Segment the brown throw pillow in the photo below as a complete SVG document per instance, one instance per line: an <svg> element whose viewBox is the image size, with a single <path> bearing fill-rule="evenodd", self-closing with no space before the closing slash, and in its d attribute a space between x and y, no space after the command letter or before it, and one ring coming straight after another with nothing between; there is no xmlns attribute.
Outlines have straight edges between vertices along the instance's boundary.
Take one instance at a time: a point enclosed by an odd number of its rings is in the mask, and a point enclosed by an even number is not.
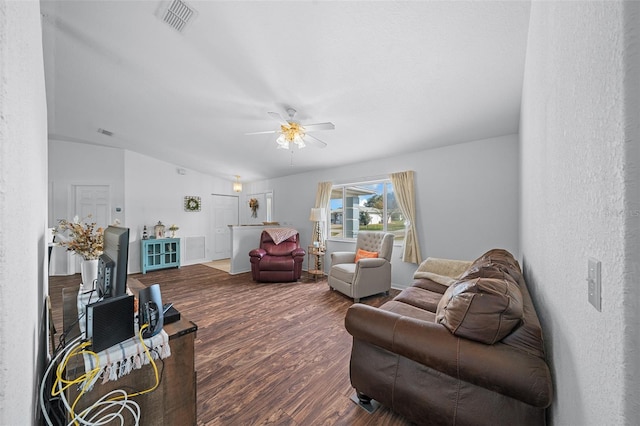
<svg viewBox="0 0 640 426"><path fill-rule="evenodd" d="M439 302L436 313L436 322L442 324L454 335L488 344L496 343L508 335L520 322L523 316L523 306L522 295L517 285L511 280L488 278L478 278L474 279L458 281L449 287Z"/></svg>

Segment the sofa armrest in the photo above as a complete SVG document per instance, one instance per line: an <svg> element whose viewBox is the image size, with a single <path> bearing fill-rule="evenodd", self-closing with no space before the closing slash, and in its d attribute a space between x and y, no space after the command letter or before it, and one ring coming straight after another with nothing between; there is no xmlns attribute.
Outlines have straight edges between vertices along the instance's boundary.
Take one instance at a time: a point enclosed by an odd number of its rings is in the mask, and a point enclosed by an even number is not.
<svg viewBox="0 0 640 426"><path fill-rule="evenodd" d="M546 362L542 359L501 344L487 345L455 336L439 324L399 315L394 313L362 304L354 304L348 309L345 321L346 330L356 339L362 340L407 358L450 376L519 400L539 408L544 408L550 405L552 398L552 390L550 373Z"/></svg>
<svg viewBox="0 0 640 426"><path fill-rule="evenodd" d="M294 249L291 254L291 256L295 258L297 257L302 258L306 255L306 251L302 248L299 247L299 248Z"/></svg>
<svg viewBox="0 0 640 426"><path fill-rule="evenodd" d="M353 252L334 252L332 253L331 254L331 259L332 265L348 263L354 263L355 259L355 253Z"/></svg>
<svg viewBox="0 0 640 426"><path fill-rule="evenodd" d="M259 249L254 249L249 252L249 256L253 258L257 258L260 259L264 256L266 255L266 251L264 249L258 248Z"/></svg>

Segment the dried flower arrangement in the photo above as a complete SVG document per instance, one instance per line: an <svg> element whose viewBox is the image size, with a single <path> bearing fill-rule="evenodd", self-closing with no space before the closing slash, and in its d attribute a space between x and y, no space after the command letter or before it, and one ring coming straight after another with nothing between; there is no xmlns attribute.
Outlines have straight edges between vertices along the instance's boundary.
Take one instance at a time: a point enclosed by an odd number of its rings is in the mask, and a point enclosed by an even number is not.
<svg viewBox="0 0 640 426"><path fill-rule="evenodd" d="M54 231L55 234L60 236L59 245L67 248L68 251L72 251L81 256L85 260L91 260L98 259L103 252L103 227L96 228L96 222L89 222L91 215L81 221L76 215L71 223L65 219L59 220L59 225Z"/></svg>
<svg viewBox="0 0 640 426"><path fill-rule="evenodd" d="M259 204L258 199L254 198L251 198L249 201L249 206L252 212L252 216L253 218L257 218L257 211L259 207Z"/></svg>

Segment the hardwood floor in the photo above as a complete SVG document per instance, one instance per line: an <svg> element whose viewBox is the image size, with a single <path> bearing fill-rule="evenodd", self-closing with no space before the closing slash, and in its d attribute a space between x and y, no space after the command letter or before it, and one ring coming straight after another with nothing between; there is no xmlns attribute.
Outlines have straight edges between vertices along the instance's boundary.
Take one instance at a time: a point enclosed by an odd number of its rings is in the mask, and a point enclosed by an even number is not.
<svg viewBox="0 0 640 426"><path fill-rule="evenodd" d="M350 400L353 390L349 381L349 364L351 337L344 328L344 315L353 301L337 292L330 291L325 280L316 282L304 278L298 283L254 283L249 273L232 276L222 271L203 265L193 265L179 268L130 275L147 285L160 284L163 302L172 302L182 315L198 324L195 361L197 375L198 425L407 425L412 424L383 406L370 415ZM56 329L62 330L61 295L63 286L78 286L80 279L77 275L70 277L50 277L50 292ZM390 296L374 296L361 301L377 307L398 293L393 290Z"/></svg>

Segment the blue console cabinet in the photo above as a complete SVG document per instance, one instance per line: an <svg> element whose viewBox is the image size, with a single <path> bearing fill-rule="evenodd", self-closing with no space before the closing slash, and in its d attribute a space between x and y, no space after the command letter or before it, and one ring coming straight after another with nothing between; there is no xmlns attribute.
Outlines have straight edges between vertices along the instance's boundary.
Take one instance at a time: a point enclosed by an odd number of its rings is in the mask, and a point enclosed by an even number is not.
<svg viewBox="0 0 640 426"><path fill-rule="evenodd" d="M147 271L175 267L180 267L180 238L164 238L162 239L151 239L141 240L141 265L142 273L146 274Z"/></svg>

